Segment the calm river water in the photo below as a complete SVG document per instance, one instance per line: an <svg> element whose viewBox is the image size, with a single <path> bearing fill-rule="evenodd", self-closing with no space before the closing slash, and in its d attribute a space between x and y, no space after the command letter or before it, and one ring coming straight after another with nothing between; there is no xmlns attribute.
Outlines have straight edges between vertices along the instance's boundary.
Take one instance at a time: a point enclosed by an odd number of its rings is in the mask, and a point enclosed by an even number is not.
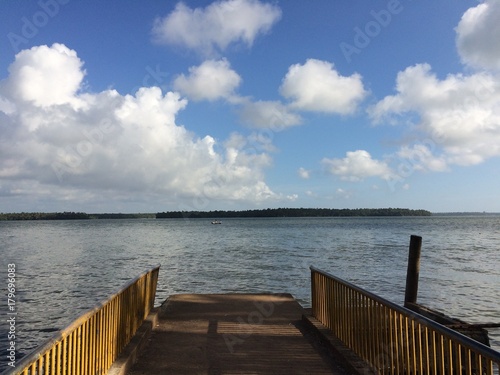
<svg viewBox="0 0 500 375"><path fill-rule="evenodd" d="M7 346L7 264L16 265L16 333L17 359L40 344L50 336L150 266L161 264L156 305L172 294L181 293L268 292L287 292L293 294L305 307L310 304L309 265L314 265L399 304L403 302L410 234L423 236L419 294L419 302L470 322L500 322L500 215L490 216L452 216L372 218L290 218L268 219L224 219L221 225L211 225L210 220L199 219L185 220L170 219L0 222L0 272L2 276L0 317L0 372L5 369ZM493 348L500 350L500 330L490 330Z"/></svg>

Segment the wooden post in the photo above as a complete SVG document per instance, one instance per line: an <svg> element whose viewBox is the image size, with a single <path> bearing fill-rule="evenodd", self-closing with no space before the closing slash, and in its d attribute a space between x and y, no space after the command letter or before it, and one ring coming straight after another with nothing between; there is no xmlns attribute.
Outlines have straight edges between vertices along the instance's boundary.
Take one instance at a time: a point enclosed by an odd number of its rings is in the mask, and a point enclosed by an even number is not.
<svg viewBox="0 0 500 375"><path fill-rule="evenodd" d="M410 240L407 273L405 295L404 305L407 306L407 303L411 303L415 304L417 302L418 284L420 264L420 258L422 241L422 237L413 235L411 235Z"/></svg>

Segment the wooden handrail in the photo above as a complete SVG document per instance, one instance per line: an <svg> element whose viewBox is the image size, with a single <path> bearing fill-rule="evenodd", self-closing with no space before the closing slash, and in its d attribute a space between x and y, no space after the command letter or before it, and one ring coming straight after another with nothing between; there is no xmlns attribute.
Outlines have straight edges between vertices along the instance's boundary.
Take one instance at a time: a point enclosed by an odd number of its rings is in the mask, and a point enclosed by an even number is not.
<svg viewBox="0 0 500 375"><path fill-rule="evenodd" d="M154 306L158 275L160 266L159 265L145 271L119 289L120 290L79 317L68 326L57 332L54 336L16 363L16 367L5 372L1 375L61 375L81 374L86 375L105 375L121 351L128 343Z"/></svg>
<svg viewBox="0 0 500 375"><path fill-rule="evenodd" d="M393 303L317 268L311 266L312 314L347 346L368 363L377 374L435 374L500 375L500 353L462 334L433 321L411 310Z"/></svg>

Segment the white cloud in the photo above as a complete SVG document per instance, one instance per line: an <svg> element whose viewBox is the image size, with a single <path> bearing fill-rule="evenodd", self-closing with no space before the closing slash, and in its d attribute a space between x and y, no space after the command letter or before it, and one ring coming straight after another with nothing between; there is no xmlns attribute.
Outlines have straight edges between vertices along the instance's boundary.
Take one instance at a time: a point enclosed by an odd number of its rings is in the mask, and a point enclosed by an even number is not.
<svg viewBox="0 0 500 375"><path fill-rule="evenodd" d="M297 114L290 111L288 107L277 101L261 101L251 102L247 101L242 107L240 114L241 121L245 124L254 128L267 129L274 131L280 131L292 126L298 125L302 123L302 118Z"/></svg>
<svg viewBox="0 0 500 375"><path fill-rule="evenodd" d="M341 75L335 70L334 65L330 62L312 59L308 59L304 65L297 64L290 66L288 72L283 80L280 91L283 96L293 101L291 104L292 108L300 110L334 113L345 115L355 112L359 103L363 100L367 93L364 89L361 76L357 73L347 77Z"/></svg>
<svg viewBox="0 0 500 375"><path fill-rule="evenodd" d="M234 93L235 89L241 84L241 77L235 71L231 69L228 61L224 59L220 60L210 60L204 61L201 65L189 68L189 75L180 74L174 81L174 88L182 93L192 100L197 101L203 100L214 101L223 98L230 100L236 97Z"/></svg>
<svg viewBox="0 0 500 375"><path fill-rule="evenodd" d="M305 192L306 196L314 198L317 198L318 196L318 194L310 190L308 190Z"/></svg>
<svg viewBox="0 0 500 375"><path fill-rule="evenodd" d="M465 12L456 29L457 36L456 41L457 47L463 62L473 67L500 70L500 45L498 42L500 39L500 0L487 0L474 7L469 9Z"/></svg>
<svg viewBox="0 0 500 375"><path fill-rule="evenodd" d="M272 163L266 152L245 152L244 143L220 144L209 135L200 138L175 122L177 114L187 106L187 101L174 92L163 94L158 87L142 88L134 95L123 96L112 89L94 94L78 92L79 84L78 77L83 77L82 64L75 52L61 45L37 47L21 52L11 66L11 75L0 83L0 177L1 194L21 196L20 200L36 197L78 203L83 199L96 200L100 197L128 200L166 199L176 204L183 200L202 202L221 199L252 202L280 198L264 183L264 170ZM51 88L42 94L40 90L48 85L43 76L35 83L41 86L33 89L24 85L24 63L29 71L50 72ZM192 209L203 209L200 204Z"/></svg>
<svg viewBox="0 0 500 375"><path fill-rule="evenodd" d="M353 192L351 191L346 190L341 188L337 188L335 192L336 196L337 196L343 199L349 199L353 196Z"/></svg>
<svg viewBox="0 0 500 375"><path fill-rule="evenodd" d="M177 45L191 49L208 56L218 51L224 51L230 44L241 42L250 47L258 35L268 32L271 28L281 17L281 10L277 6L256 0L221 0L213 3L204 8L197 8L193 9L181 2L177 4L174 10L167 16L156 20L153 29L154 39L161 43Z"/></svg>
<svg viewBox="0 0 500 375"><path fill-rule="evenodd" d="M251 133L248 137L238 133L232 133L223 145L227 148L234 148L242 150L249 154L263 153L263 154L276 152L277 151L276 147L272 143L272 138L267 134L259 132L255 133ZM268 162L270 166L271 160L269 157Z"/></svg>
<svg viewBox="0 0 500 375"><path fill-rule="evenodd" d="M15 62L9 66L10 80L2 83L3 89L8 90L13 99L23 101L32 102L36 105L44 107L56 104L75 103L75 94L79 89L85 73L81 68L83 64L79 59L75 52L60 44L55 44L51 47L45 46L39 46L19 52L16 56Z"/></svg>
<svg viewBox="0 0 500 375"><path fill-rule="evenodd" d="M298 171L298 175L302 178L305 179L309 179L310 177L310 171L302 167L300 167Z"/></svg>
<svg viewBox="0 0 500 375"><path fill-rule="evenodd" d="M378 177L384 179L388 179L392 173L389 167L385 162L374 160L368 152L364 150L357 150L355 151L347 152L345 158L339 159L332 159L324 158L322 162L328 172L339 177L343 180L357 182L369 177Z"/></svg>
<svg viewBox="0 0 500 375"><path fill-rule="evenodd" d="M402 162L402 166L410 167L411 169L421 171L435 171L440 172L448 170L447 161L443 156L437 156L433 154L433 150L428 145L422 144L415 144L411 146L407 145L401 147L397 154L398 159Z"/></svg>
<svg viewBox="0 0 500 375"><path fill-rule="evenodd" d="M418 119L417 128L421 137L427 138L427 143L433 144L435 154L438 149L442 149L443 154L435 156L436 160L432 161L429 155L425 156L426 164L434 170L445 170L448 164L468 165L477 164L491 157L500 156L500 77L483 72L467 75L456 74L447 76L444 80L438 79L431 71L431 67L425 63L408 68L398 74L396 88L397 94L386 97L368 111L376 123L398 115L416 114Z"/></svg>

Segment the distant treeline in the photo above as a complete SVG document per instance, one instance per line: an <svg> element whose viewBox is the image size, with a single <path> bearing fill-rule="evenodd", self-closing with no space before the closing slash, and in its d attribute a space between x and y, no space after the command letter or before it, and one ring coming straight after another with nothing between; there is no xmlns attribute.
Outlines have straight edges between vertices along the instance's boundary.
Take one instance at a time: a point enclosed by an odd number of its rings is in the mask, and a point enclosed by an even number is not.
<svg viewBox="0 0 500 375"><path fill-rule="evenodd" d="M100 214L89 214L90 218L93 219L138 219L151 218L155 218L155 214L153 213L126 213L128 214L120 213L104 213Z"/></svg>
<svg viewBox="0 0 500 375"><path fill-rule="evenodd" d="M438 213L433 213L433 215L440 216L496 216L500 214L499 212L436 212Z"/></svg>
<svg viewBox="0 0 500 375"><path fill-rule="evenodd" d="M74 220L97 219L127 219L150 218L155 218L155 214L150 213L144 214L139 213L135 214L112 213L94 214L89 214L82 212L55 212L51 213L35 212L24 212L20 213L0 213L0 220Z"/></svg>
<svg viewBox="0 0 500 375"><path fill-rule="evenodd" d="M209 211L174 211L158 213L156 215L152 213L106 213L90 214L82 212L54 212L50 213L38 212L6 213L0 213L0 220L76 220L99 219L125 219L164 218L226 218L265 217L341 217L356 216L360 217L373 216L430 216L431 212L424 210L415 210L399 208L357 209L329 209L307 208L278 208L276 209L246 210L242 211L225 211L221 210Z"/></svg>
<svg viewBox="0 0 500 375"><path fill-rule="evenodd" d="M355 216L359 217L376 216L430 216L431 212L424 210L416 210L400 208L356 209L329 209L307 208L279 208L275 209L250 210L238 211L223 211L219 210L213 211L175 211L156 213L156 219L167 218L234 218L257 217L350 217Z"/></svg>

